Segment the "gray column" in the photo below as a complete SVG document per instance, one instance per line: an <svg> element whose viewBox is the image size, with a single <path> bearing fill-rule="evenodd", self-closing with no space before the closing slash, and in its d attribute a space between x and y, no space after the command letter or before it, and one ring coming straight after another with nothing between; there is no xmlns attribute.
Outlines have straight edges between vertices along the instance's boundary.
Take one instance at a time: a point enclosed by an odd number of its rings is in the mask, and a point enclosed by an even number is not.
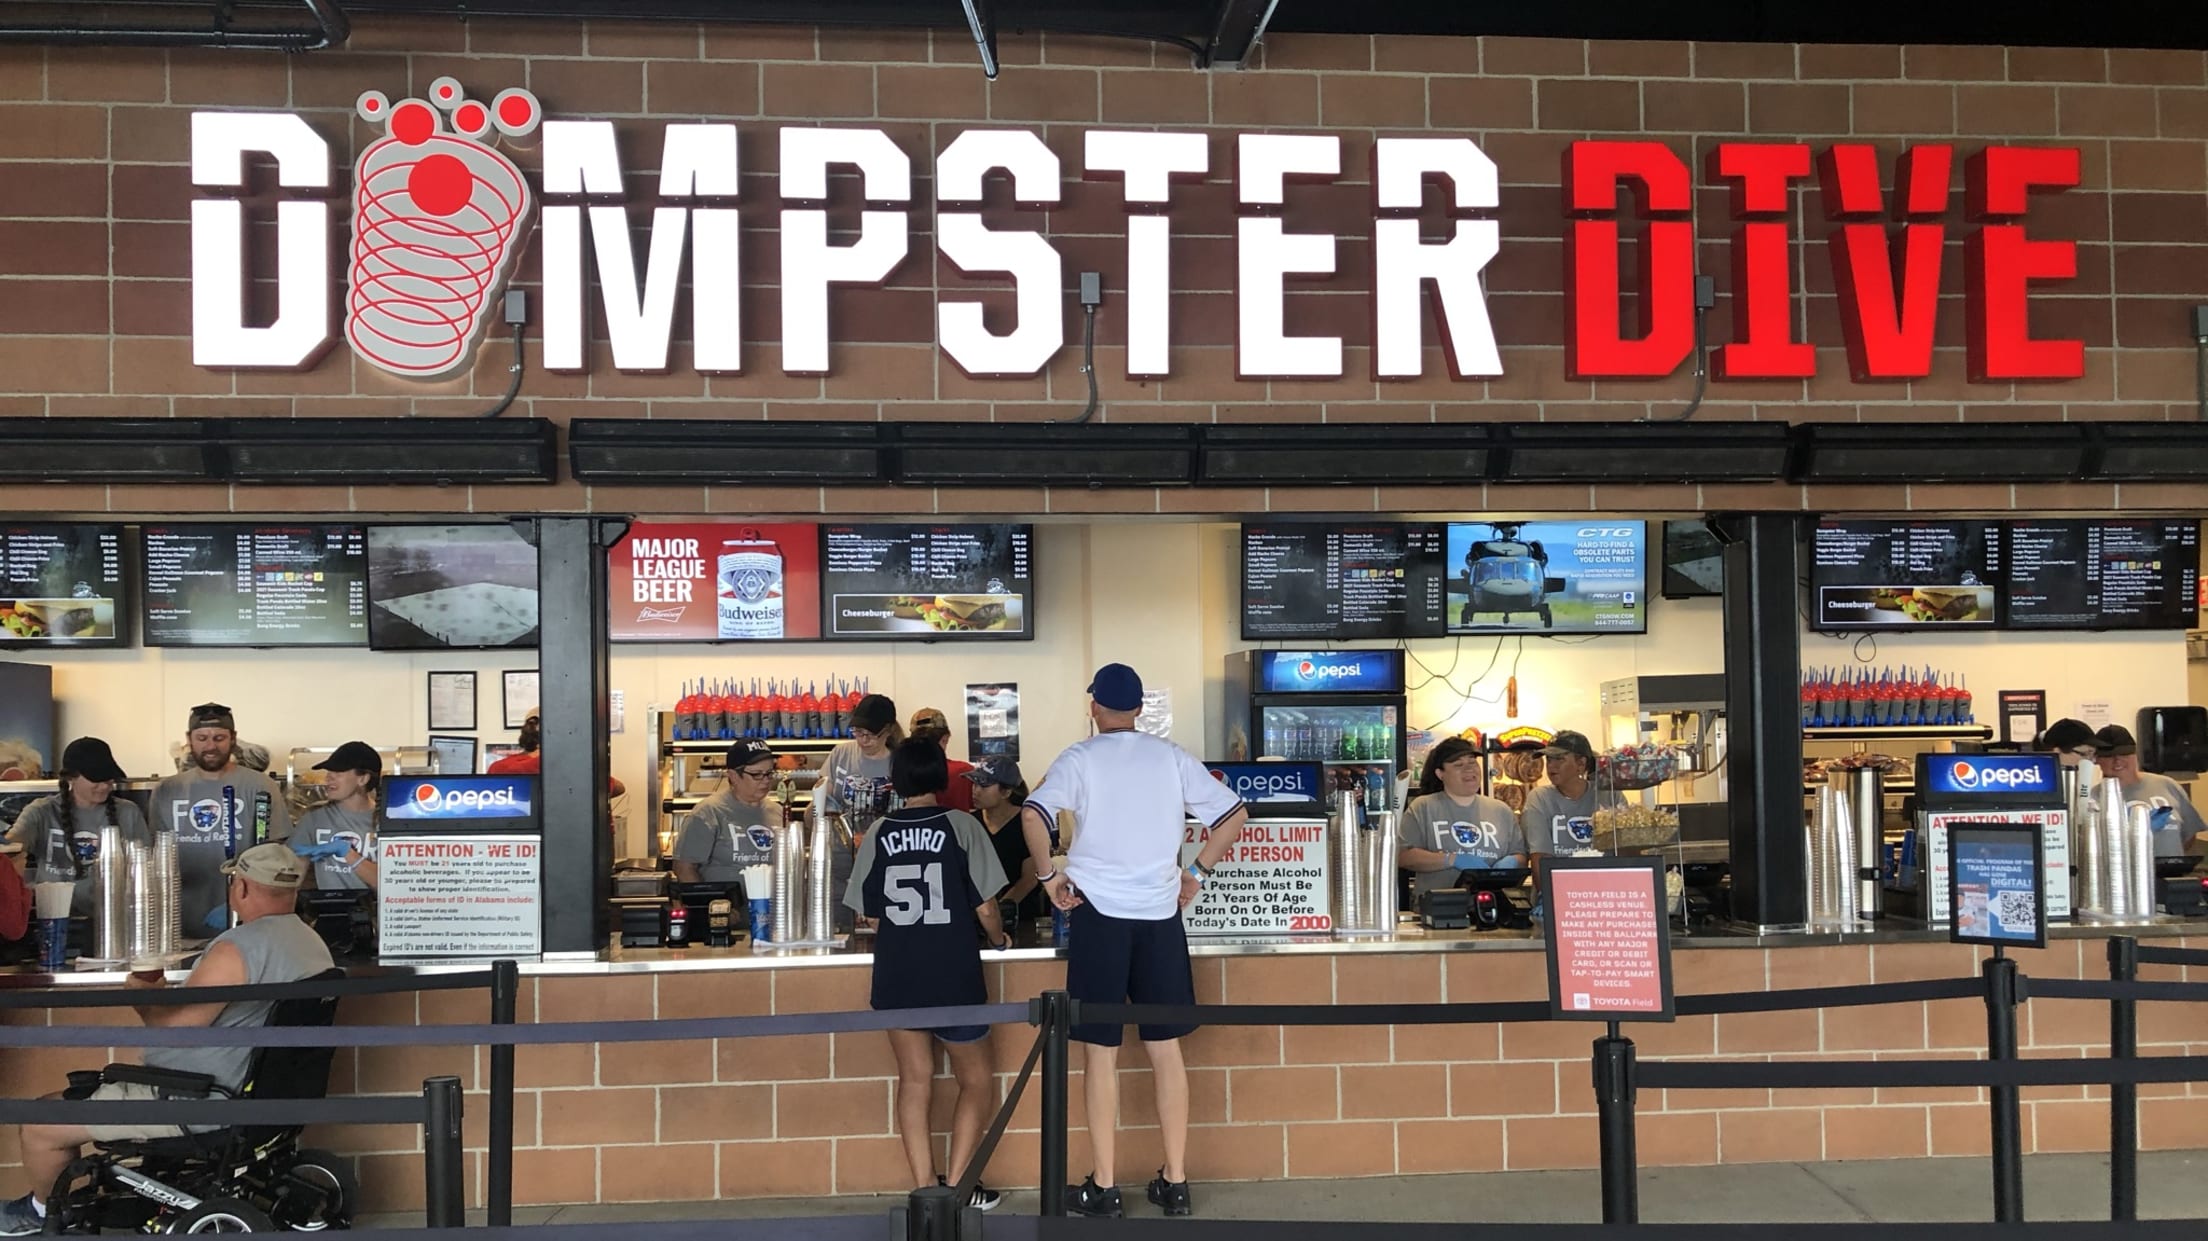
<svg viewBox="0 0 2208 1241"><path fill-rule="evenodd" d="M606 546L626 529L626 520L596 517L534 518L540 589L540 709L542 714L543 948L546 953L598 952L606 947L613 857L609 830L608 673Z"/></svg>

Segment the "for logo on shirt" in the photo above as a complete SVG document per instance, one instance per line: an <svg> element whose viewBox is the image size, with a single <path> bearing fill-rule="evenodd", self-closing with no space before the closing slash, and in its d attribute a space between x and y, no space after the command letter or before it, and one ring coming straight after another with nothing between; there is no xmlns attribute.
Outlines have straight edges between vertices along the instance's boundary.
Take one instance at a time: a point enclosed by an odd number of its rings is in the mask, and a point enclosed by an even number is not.
<svg viewBox="0 0 2208 1241"><path fill-rule="evenodd" d="M1497 829L1491 824L1475 822L1458 822L1449 827L1459 850L1500 847Z"/></svg>
<svg viewBox="0 0 2208 1241"><path fill-rule="evenodd" d="M96 862L100 856L99 835L94 831L81 829L74 832L70 839L71 853L78 865L89 865Z"/></svg>
<svg viewBox="0 0 2208 1241"><path fill-rule="evenodd" d="M201 799L190 806L187 812L188 822L201 833L213 832L224 824L224 811L221 803L212 799Z"/></svg>
<svg viewBox="0 0 2208 1241"><path fill-rule="evenodd" d="M754 825L744 829L746 837L755 849L771 852L773 844L773 834L768 828L762 825Z"/></svg>

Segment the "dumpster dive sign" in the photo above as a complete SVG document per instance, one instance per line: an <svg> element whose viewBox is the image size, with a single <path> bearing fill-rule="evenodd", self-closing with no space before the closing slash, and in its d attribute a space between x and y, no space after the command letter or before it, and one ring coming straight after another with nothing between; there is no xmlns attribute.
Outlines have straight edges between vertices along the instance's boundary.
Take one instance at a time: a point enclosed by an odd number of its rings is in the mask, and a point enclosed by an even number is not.
<svg viewBox="0 0 2208 1241"><path fill-rule="evenodd" d="M424 100L363 93L355 111L384 135L365 147L354 170L342 333L357 356L392 375L432 380L467 370L534 227L540 235L544 365L559 372L587 370L592 311L602 318L616 370L666 371L685 276L693 365L701 373L737 374L761 364L747 353L741 285L764 265L745 251L742 225L776 224L781 372L827 374L833 362L829 309L836 285L880 285L910 255L915 158L878 128L789 126L778 131L777 203L741 202L739 127L723 123L666 123L660 138L656 200L647 227L632 229L625 164L610 121L545 119L535 97L518 88L474 101L454 78L437 78ZM1882 382L1930 374L1955 159L1951 145L1914 146L1900 155L1890 199L1872 145L1727 142L1713 148L1702 183L1731 191L1734 339L1715 350L1718 378L1809 377L1815 351L1801 339L1792 258L1795 190L1816 184L1830 228L1827 244L1853 376ZM295 113L197 112L192 119L193 360L205 368L294 368L312 365L332 343L332 140ZM1671 146L1655 141L1574 141L1563 160L1566 229L1558 280L1568 299L1567 359L1579 379L1657 378L1674 373L1694 350L1695 175ZM1422 303L1431 288L1440 346L1456 379L1503 373L1483 275L1501 248L1499 169L1469 137L1372 139L1372 377L1413 380L1425 371ZM1020 203L1048 209L1063 202L1064 160L1032 129L967 129L933 159L935 247L962 273L1010 281L1017 305L1008 327L989 323L978 300L939 298L936 342L961 369L976 376L1036 376L1066 344L1063 256L1043 231L987 227L981 209L986 178L1006 174ZM2035 283L2075 276L2076 242L2026 236L2029 196L2080 183L2077 149L1991 146L1965 163L1964 313L1970 377L1991 383L2082 376L2083 342L2031 337L2027 301ZM1287 230L1281 213L1300 183L1341 178L1343 137L1252 132L1234 137L1237 357L1242 378L1344 377L1343 338L1289 333L1287 282L1336 282L1343 243L1336 233ZM1126 210L1125 371L1131 379L1171 374L1171 239L1189 197L1174 186L1217 171L1204 133L1087 131L1077 176L1117 183ZM249 270L243 188L248 157L273 158L278 176L275 271ZM854 234L832 236L826 203L831 172L856 173L866 202ZM536 185L491 141L541 131L542 171ZM1638 281L1622 272L1623 190L1638 201ZM248 322L246 289L274 284L274 317ZM1441 187L1444 221L1420 220L1429 182ZM1628 294L1637 294L1638 327L1621 326Z"/></svg>

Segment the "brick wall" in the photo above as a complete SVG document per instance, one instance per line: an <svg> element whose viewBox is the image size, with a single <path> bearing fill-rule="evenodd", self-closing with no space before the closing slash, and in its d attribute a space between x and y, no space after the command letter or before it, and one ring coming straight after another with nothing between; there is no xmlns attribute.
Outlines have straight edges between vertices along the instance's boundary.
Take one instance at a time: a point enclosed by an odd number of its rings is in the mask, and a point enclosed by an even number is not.
<svg viewBox="0 0 2208 1241"><path fill-rule="evenodd" d="M345 159L372 135L350 112L361 90L423 93L432 77L452 73L479 95L527 84L556 115L614 117L641 214L665 119L735 119L745 130L748 375L705 379L689 370L681 344L669 375L618 375L603 354L589 375L530 374L517 412L543 417L1031 420L1063 415L1083 398L1075 347L1035 379L970 380L932 346L935 295L974 295L1007 314L1009 293L970 283L934 256L928 155L975 124L1033 126L1077 172L1080 131L1099 125L1196 127L1215 135L1212 184L1180 191L1189 208L1177 229L1174 375L1161 383L1125 381L1117 302L1098 317L1106 421L1558 421L1633 418L1682 406L1689 376L1652 383L1575 383L1564 376L1559 156L1567 141L1593 135L1653 135L1694 159L1720 138L1874 141L1888 155L1907 142L2054 141L2083 148L2084 186L2034 205L2034 231L2079 240L2079 276L2035 298L2035 330L2086 341L2085 378L2040 386L1963 383L1959 244L1952 246L1934 375L1914 384L1857 385L1846 378L1816 190L1799 195L1801 308L1821 369L1813 381L1714 385L1703 419L1988 421L2191 417L2192 361L2184 308L2208 299L2208 67L2201 52L1274 36L1248 72L1198 74L1177 50L1078 37L1007 36L1001 80L985 83L964 34L364 18L346 51L295 56L90 49L0 48L0 416L451 415L485 408L506 385L506 350L490 345L469 378L430 387L392 381L337 348L307 374L202 372L188 363L187 114L197 107L284 108L304 113ZM10 511L188 511L1207 512L1517 508L1528 510L2198 508L2199 488L2093 485L1977 488L1587 487L1051 491L785 488L593 489L570 482L542 488L16 488L0 500ZM1452 381L1437 358L1423 381L1374 383L1369 366L1369 139L1439 131L1473 135L1502 168L1504 249L1488 273L1507 374L1493 381ZM776 368L771 223L776 125L821 122L881 126L917 159L912 252L883 289L836 292L833 374L788 378ZM1349 377L1327 382L1245 382L1233 374L1230 133L1265 126L1345 135L1342 183L1292 191L1288 226L1341 233L1339 283L1298 285L1289 295L1289 330L1345 335ZM1099 270L1116 292L1125 260L1117 183L1073 180L1044 225L1073 271ZM1730 284L1719 193L1701 192L1701 269ZM1729 336L1728 299L1719 299L1712 339ZM992 190L995 220L1018 215Z"/></svg>
<svg viewBox="0 0 2208 1241"><path fill-rule="evenodd" d="M517 1051L516 1202L526 1203L656 1201L888 1192L908 1187L892 1121L895 1067L882 1034L617 1046L525 1047ZM1188 1040L1192 1107L1191 1177L1204 1181L1595 1167L1596 1133L1588 1054L1597 1025L1553 1024L1368 1028L1208 1028ZM1639 1157L1645 1166L1986 1154L1988 1117L1980 1090L1851 1090L1644 1091L1638 1113ZM1499 1001L1545 997L1544 957L1536 951L1199 958L1196 977L1200 1003L1278 1004ZM1985 1047L1983 1003L1960 1000L1845 1010L1704 1017L1628 1029L1643 1057L1747 1060L1975 1058ZM870 971L862 965L525 980L522 1021L663 1019L864 1009ZM1680 995L1974 975L1973 950L1942 944L1678 951L1674 962ZM340 1052L332 1089L341 1093L417 1093L424 1076L458 1074L467 1088L468 1199L481 1202L488 1053L478 1048L393 1048ZM322 1131L309 1140L355 1154L370 1209L419 1209L423 1194L417 1129ZM2104 1151L2108 1135L2105 1089L2045 1086L2023 1091L2025 1151ZM2106 1055L2107 1006L2088 1001L2031 1000L2020 1022L2024 1055L2065 1058ZM2208 1083L2141 1087L2140 1140L2147 1149L2208 1148ZM1137 1049L1123 1059L1121 1177L1134 1182L1161 1159L1147 1069ZM347 1001L347 1023L429 1024L483 1019L480 994L437 993ZM0 1059L0 1094L27 1098L58 1087L64 1071L98 1059L60 1049L16 1049ZM1031 1085L986 1177L995 1186L1033 1186L1038 1158L1038 1097ZM2203 1054L2199 1013L2190 1005L2144 1004L2139 1012L2142 1055ZM2106 977L2101 940L2068 940L2017 955L2031 977ZM1018 1001L1063 983L1058 962L1019 962L990 967L992 995ZM1000 1088L1008 1088L1033 1038L1024 1026L996 1032ZM1076 1177L1089 1166L1077 1072L1069 1166ZM0 1193L19 1193L13 1130L0 1130ZM88 1010L67 1019L129 1024L112 1010ZM2147 966L2142 977L2176 980L2183 970ZM938 1091L939 1160L949 1101Z"/></svg>

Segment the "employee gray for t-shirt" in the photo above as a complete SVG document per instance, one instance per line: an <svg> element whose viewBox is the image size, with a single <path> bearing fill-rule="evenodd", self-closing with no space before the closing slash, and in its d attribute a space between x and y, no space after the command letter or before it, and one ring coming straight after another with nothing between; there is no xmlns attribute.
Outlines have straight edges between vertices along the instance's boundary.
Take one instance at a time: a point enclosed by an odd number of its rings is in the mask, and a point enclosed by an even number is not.
<svg viewBox="0 0 2208 1241"><path fill-rule="evenodd" d="M1598 790L1592 785L1577 799L1566 799L1553 785L1541 784L1528 795L1524 811L1518 819L1530 852L1568 854L1579 848L1590 846L1571 837L1560 840L1573 820L1590 820L1598 808L1622 805L1622 799L1617 792Z"/></svg>
<svg viewBox="0 0 2208 1241"><path fill-rule="evenodd" d="M88 833L96 847L99 832L110 823L108 805L69 807L70 824L65 828L60 817L60 798L48 797L30 804L7 834L8 841L24 846L26 879L28 883L70 882L75 885L71 905L73 916L90 917L97 883L91 865L78 866L75 838ZM135 802L117 796L111 803L125 843L151 843L148 827Z"/></svg>
<svg viewBox="0 0 2208 1241"><path fill-rule="evenodd" d="M2140 802L2156 808L2170 808L2173 812L2170 828L2156 833L2157 854L2161 856L2180 856L2188 851L2195 837L2208 827L2183 786L2173 779L2160 773L2142 772L2131 786L2123 789L2127 802Z"/></svg>
<svg viewBox="0 0 2208 1241"><path fill-rule="evenodd" d="M264 773L241 767L219 775L210 775L196 768L164 779L156 787L151 801L153 830L177 833L182 930L188 937L208 934L208 913L226 907L226 884L218 869L228 857L229 825L225 817L222 789L232 787L236 797L236 850L241 853L253 845L254 794L264 792L270 796L270 840L288 840L292 830L289 806L281 789Z"/></svg>
<svg viewBox="0 0 2208 1241"><path fill-rule="evenodd" d="M1526 841L1517 817L1503 801L1484 795L1475 795L1469 804L1459 804L1444 791L1419 797L1409 805L1398 827L1398 847L1428 850L1446 854L1473 853L1492 863L1527 853ZM1414 873L1414 893L1457 886L1462 873L1453 867L1431 872Z"/></svg>
<svg viewBox="0 0 2208 1241"><path fill-rule="evenodd" d="M739 883L745 866L772 862L771 809L777 819L781 812L770 803L749 806L724 787L704 800L686 816L674 853L676 860L698 865L701 881L715 883Z"/></svg>
<svg viewBox="0 0 2208 1241"><path fill-rule="evenodd" d="M365 860L369 857L371 840L375 833L375 812L350 810L336 805L324 805L311 811L303 817L294 835L303 842L320 845L338 841L355 847ZM315 888L322 890L366 890L368 886L342 856L323 856L314 860Z"/></svg>
<svg viewBox="0 0 2208 1241"><path fill-rule="evenodd" d="M1131 730L1103 733L1062 751L1026 804L1053 822L1061 810L1074 810L1077 831L1066 869L1077 891L1100 913L1113 918L1154 921L1175 917L1180 909L1180 845L1188 819L1215 826L1241 806L1241 801L1188 752L1166 740Z"/></svg>

